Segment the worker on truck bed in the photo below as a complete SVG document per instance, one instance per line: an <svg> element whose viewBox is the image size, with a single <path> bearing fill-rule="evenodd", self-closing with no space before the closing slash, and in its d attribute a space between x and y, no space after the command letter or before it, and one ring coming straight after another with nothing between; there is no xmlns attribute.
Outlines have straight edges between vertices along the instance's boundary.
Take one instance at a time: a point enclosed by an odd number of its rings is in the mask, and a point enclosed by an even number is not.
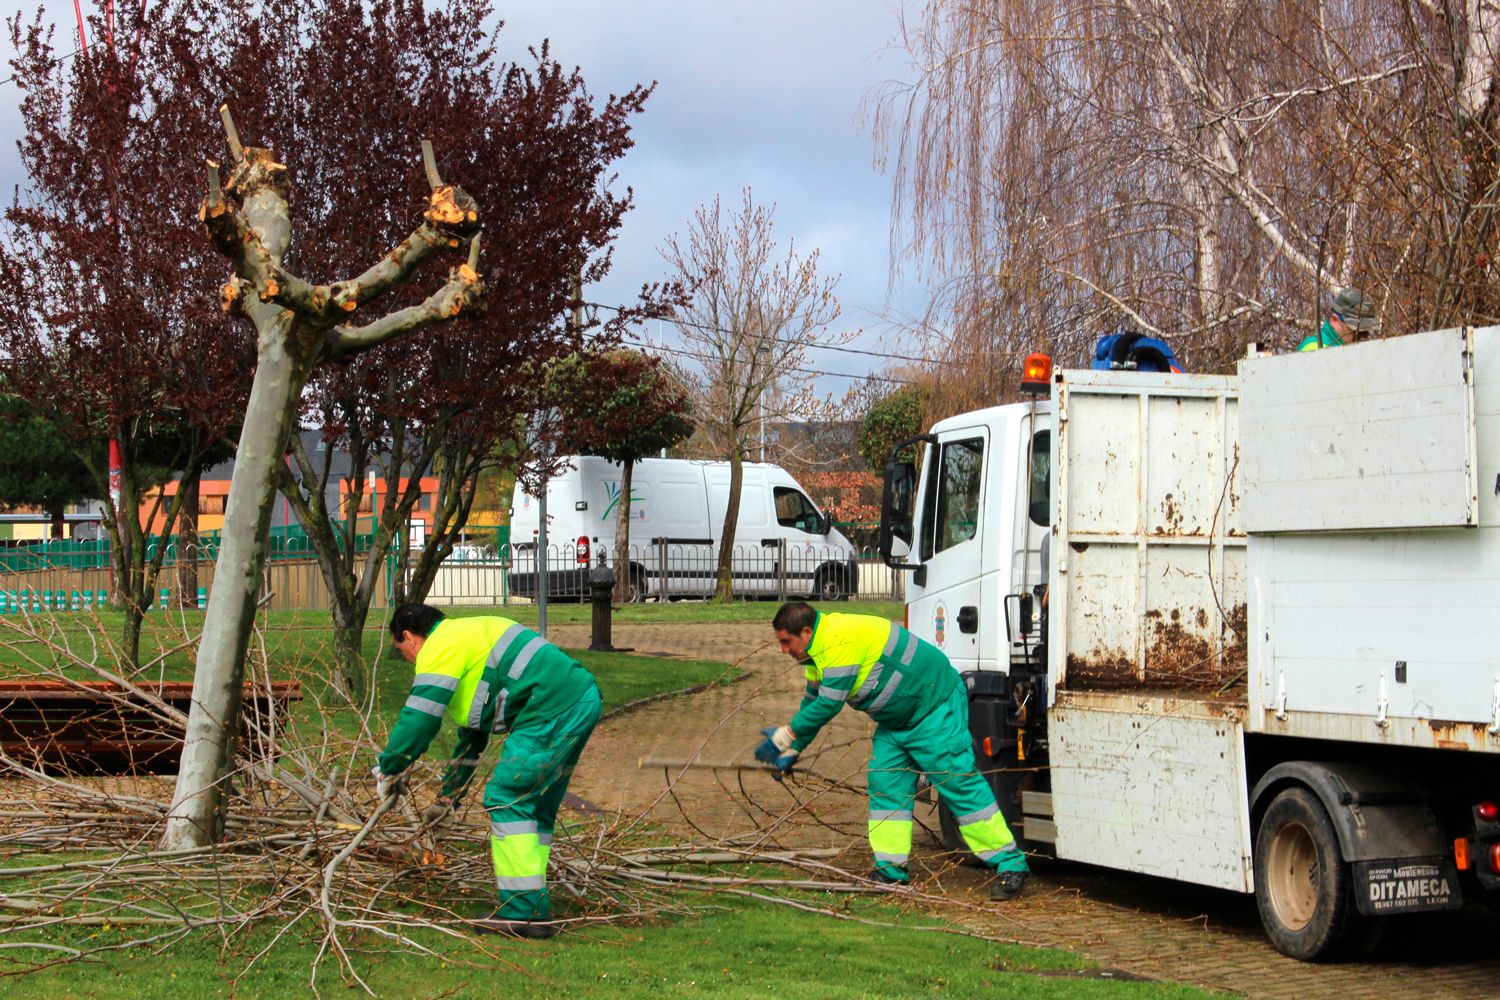
<svg viewBox="0 0 1500 1000"><path fill-rule="evenodd" d="M555 935L545 877L556 814L582 750L599 719L602 701L595 679L584 667L534 632L509 619L493 616L446 619L435 607L408 603L395 612L389 624L394 650L416 668L412 689L374 771L379 799L401 791L396 778L430 746L446 714L457 726L458 740L443 776L440 798L423 813L429 826L449 815L465 789L492 734L509 733L484 793L483 806L490 816L491 850L500 904L493 917L471 922L478 931L527 938L546 938Z"/></svg>
<svg viewBox="0 0 1500 1000"><path fill-rule="evenodd" d="M1316 336L1309 336L1299 343L1297 351L1315 350L1325 347L1331 347L1364 340L1379 330L1379 322L1376 316L1374 301L1357 289L1345 287L1334 295L1326 318L1322 323Z"/></svg>
<svg viewBox="0 0 1500 1000"><path fill-rule="evenodd" d="M971 742L966 687L942 651L890 621L876 616L820 613L804 602L783 604L772 621L781 650L805 666L806 690L799 710L787 726L763 728L766 739L754 749L756 759L789 774L801 752L846 703L870 715L876 723L868 775L870 803L868 833L875 864L871 879L892 884L907 884L918 774L925 774L953 815L966 844L976 857L997 873L991 898L1008 900L1021 894L1028 871L1027 861L1007 826L988 783L979 773Z"/></svg>

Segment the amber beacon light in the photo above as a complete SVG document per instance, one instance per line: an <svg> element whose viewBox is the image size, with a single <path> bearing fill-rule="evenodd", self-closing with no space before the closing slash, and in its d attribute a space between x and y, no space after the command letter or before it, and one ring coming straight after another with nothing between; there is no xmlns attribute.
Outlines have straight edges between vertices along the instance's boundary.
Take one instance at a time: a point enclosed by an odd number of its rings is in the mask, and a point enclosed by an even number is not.
<svg viewBox="0 0 1500 1000"><path fill-rule="evenodd" d="M1031 353L1025 358L1021 383L1022 392L1043 394L1049 393L1052 374L1052 359L1045 353Z"/></svg>

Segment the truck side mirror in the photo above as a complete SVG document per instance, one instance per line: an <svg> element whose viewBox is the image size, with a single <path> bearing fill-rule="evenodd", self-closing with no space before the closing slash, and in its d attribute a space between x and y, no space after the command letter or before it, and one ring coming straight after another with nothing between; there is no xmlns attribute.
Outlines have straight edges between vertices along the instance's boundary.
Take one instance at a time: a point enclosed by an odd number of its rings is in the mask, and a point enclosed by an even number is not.
<svg viewBox="0 0 1500 1000"><path fill-rule="evenodd" d="M913 463L893 461L886 466L883 489L879 542L880 553L883 560L889 565L900 558L895 551L896 542L904 543L903 550L909 550L913 537L913 503L915 492L916 472Z"/></svg>
<svg viewBox="0 0 1500 1000"><path fill-rule="evenodd" d="M833 529L833 523L831 515L826 511L819 514L819 520L818 533L824 536L829 535Z"/></svg>

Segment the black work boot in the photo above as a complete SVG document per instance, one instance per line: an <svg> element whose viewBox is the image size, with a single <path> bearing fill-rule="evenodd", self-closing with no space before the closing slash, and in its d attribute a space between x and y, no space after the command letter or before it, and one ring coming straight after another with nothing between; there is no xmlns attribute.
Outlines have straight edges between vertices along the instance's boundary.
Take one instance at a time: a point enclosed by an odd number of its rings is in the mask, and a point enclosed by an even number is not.
<svg viewBox="0 0 1500 1000"><path fill-rule="evenodd" d="M991 888L991 900L1008 901L1021 895L1029 873L1024 871L1001 871L996 873L996 877Z"/></svg>
<svg viewBox="0 0 1500 1000"><path fill-rule="evenodd" d="M870 872L867 877L871 881L884 885L906 886L910 883L905 870L901 868L899 876L877 867Z"/></svg>
<svg viewBox="0 0 1500 1000"><path fill-rule="evenodd" d="M496 915L470 921L470 926L480 933L527 939L547 939L555 936L559 932L556 924L546 921L508 919Z"/></svg>

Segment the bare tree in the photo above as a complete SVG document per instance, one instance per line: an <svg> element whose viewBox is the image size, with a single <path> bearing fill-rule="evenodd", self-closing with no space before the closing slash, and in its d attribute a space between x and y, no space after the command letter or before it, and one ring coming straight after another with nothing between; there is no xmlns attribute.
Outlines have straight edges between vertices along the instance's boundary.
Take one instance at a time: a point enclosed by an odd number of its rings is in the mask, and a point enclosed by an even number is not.
<svg viewBox="0 0 1500 1000"><path fill-rule="evenodd" d="M717 598L732 600L732 558L745 462L757 431L776 421L815 418L824 406L804 373L808 350L846 342L851 335L828 330L841 311L834 293L838 278L818 275L818 250L800 257L792 244L782 254L773 234L773 208L757 207L747 187L739 211L724 212L718 200L696 211L684 242L674 235L661 251L675 278L692 290L692 302L677 311L673 319L695 364L694 407L700 426L719 453L731 463L730 489L717 563Z"/></svg>
<svg viewBox="0 0 1500 1000"><path fill-rule="evenodd" d="M342 282L314 285L282 266L292 235L289 172L266 148L242 147L227 109L222 114L235 167L221 189L217 163L209 165L209 191L200 213L214 245L233 263L235 272L223 290L225 304L250 318L258 334L258 359L231 483L214 586L209 602L195 671L194 691L179 776L163 841L167 849L206 845L219 836L221 808L239 718L246 649L261 583L270 519L289 439L304 388L317 365L348 359L408 332L456 317L479 300L483 288L477 273L479 213L472 199L458 187L442 184L430 146L424 143L424 162L433 193L420 226L364 273ZM363 310L384 294L410 281L434 253L467 242L469 259L450 270L448 282L421 302L363 322Z"/></svg>
<svg viewBox="0 0 1500 1000"><path fill-rule="evenodd" d="M1377 298L1389 333L1500 317L1500 298L1488 273L1495 249L1494 205L1500 5L1493 0L1357 0L1344 4L1202 0L1026 0L1001 5L932 0L903 25L902 41L921 70L912 83L882 93L875 127L897 162L895 258L921 261L944 293L933 326L953 333L935 348L991 380L1018 355L1041 345L1075 361L1100 330L1121 321L1173 336L1194 368L1226 368L1248 339L1291 341L1316 325L1320 300L1335 286L1357 284ZM944 390L945 403L966 405L965 392Z"/></svg>

